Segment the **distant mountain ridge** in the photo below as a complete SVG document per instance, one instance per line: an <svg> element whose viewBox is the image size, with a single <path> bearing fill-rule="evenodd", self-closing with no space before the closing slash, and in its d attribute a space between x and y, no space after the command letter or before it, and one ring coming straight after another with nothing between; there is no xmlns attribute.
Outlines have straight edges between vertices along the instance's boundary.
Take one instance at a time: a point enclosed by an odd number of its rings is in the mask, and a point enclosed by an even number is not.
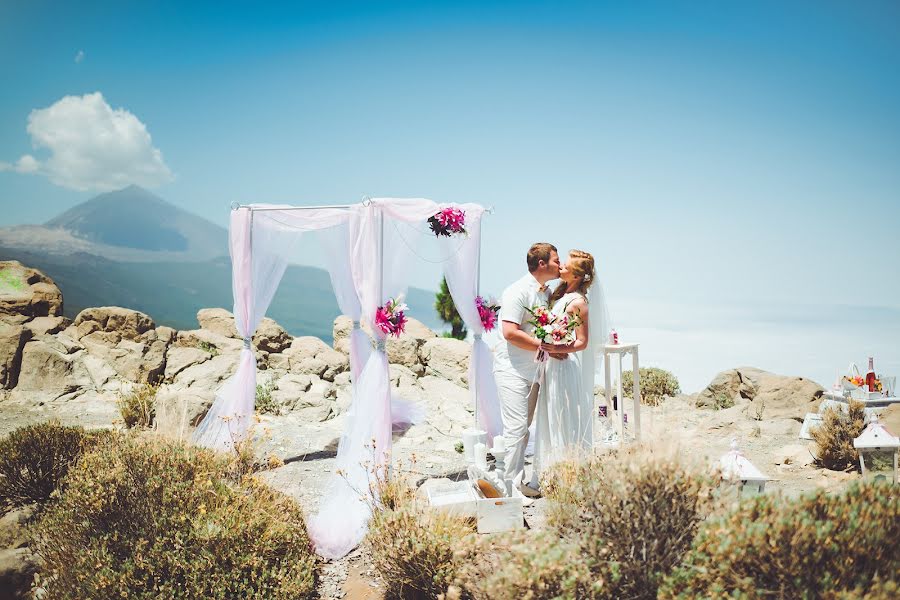
<svg viewBox="0 0 900 600"><path fill-rule="evenodd" d="M157 252L182 253L194 260L206 260L227 254L227 230L203 218L183 210L138 186L132 185L124 189L99 195L74 207L46 223L45 228L62 229L81 239L107 246L144 251Z"/></svg>
<svg viewBox="0 0 900 600"><path fill-rule="evenodd" d="M159 323L182 330L197 328L196 315L200 308L221 307L232 310L231 266L227 244L227 231L207 220L183 210L135 185L121 190L100 195L76 206L43 225L25 225L0 229L0 259L13 259L42 271L56 282L63 294L65 315L73 317L84 308L99 306L120 306L142 311ZM331 341L333 320L339 313L327 270L307 266L290 266L286 272L267 315L277 321L293 335L313 335L327 341ZM411 288L406 299L412 315L431 328L438 330L443 328L434 308L434 292Z"/></svg>

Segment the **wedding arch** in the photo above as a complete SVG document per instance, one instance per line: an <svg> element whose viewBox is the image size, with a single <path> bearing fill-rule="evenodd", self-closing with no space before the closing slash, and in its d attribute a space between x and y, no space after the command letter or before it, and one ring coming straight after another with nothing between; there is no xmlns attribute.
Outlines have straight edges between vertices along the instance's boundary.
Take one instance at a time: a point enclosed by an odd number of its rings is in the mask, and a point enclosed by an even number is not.
<svg viewBox="0 0 900 600"><path fill-rule="evenodd" d="M368 198L359 203L339 206L233 205L230 222L230 246L235 325L244 342L236 372L216 393L214 403L194 434L195 444L226 451L247 435L253 418L256 388L256 361L251 340L276 292L292 252L303 235L313 233L320 242L338 306L354 322L350 340L351 401L337 453L336 464L316 514L309 519L309 532L318 553L327 558L343 557L364 538L370 514L368 499L370 481L390 470L391 428L391 393L388 360L385 348L387 335L376 323L377 312L391 298L396 298L408 288L407 272L403 265L416 253L403 235L393 235L402 226L423 225L448 207L464 213L465 233L435 236L442 252L443 271L456 308L473 337L468 380L478 425L491 438L502 433L499 400L492 373L492 354L482 336L484 330L476 301L479 293L482 206L475 204L440 204L427 199ZM372 339L360 328L360 322L370 324Z"/></svg>

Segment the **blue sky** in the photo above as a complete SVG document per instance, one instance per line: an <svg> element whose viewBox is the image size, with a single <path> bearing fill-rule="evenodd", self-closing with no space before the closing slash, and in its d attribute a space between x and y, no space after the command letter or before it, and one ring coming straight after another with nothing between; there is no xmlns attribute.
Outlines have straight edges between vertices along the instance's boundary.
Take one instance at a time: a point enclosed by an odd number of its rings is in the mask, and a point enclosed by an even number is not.
<svg viewBox="0 0 900 600"><path fill-rule="evenodd" d="M68 189L43 174L18 172L12 167L24 153L45 161L48 148L34 148L27 128L30 111L50 107L65 97L99 92L110 107L127 111L145 126L169 173L153 191L180 206L224 225L230 202L346 203L367 195L422 196L441 201L478 202L497 208L485 225L484 287L497 292L522 270L526 246L539 239L595 253L613 305L624 325L703 327L709 307L769 319L772 314L848 327L834 314L851 312L863 320L900 314L900 249L900 6L891 2L541 2L319 2L287 6L226 3L95 3L5 2L0 5L0 158L8 167L0 173L1 226L45 221L98 191ZM434 275L422 269L415 282L428 287ZM877 343L893 343L876 326Z"/></svg>

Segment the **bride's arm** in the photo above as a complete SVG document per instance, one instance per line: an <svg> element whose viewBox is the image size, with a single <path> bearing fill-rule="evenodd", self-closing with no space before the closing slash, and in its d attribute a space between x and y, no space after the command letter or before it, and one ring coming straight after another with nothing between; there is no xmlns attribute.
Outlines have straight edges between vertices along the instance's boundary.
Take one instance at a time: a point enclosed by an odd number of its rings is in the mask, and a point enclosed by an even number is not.
<svg viewBox="0 0 900 600"><path fill-rule="evenodd" d="M589 340L589 309L586 302L579 299L571 303L567 308L567 313L572 316L579 316L581 320L580 324L575 328L576 339L573 343L562 345L546 344L542 344L542 347L549 352L558 354L580 352L586 348Z"/></svg>

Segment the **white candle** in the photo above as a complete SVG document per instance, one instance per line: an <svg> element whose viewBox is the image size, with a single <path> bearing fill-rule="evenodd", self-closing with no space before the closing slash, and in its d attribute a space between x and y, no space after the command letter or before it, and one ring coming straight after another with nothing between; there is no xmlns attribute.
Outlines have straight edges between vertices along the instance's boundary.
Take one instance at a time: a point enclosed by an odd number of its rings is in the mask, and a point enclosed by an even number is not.
<svg viewBox="0 0 900 600"><path fill-rule="evenodd" d="M487 446L483 443L477 443L474 447L475 462L476 466L484 470L487 470Z"/></svg>
<svg viewBox="0 0 900 600"><path fill-rule="evenodd" d="M493 449L496 451L506 451L506 447L505 438L501 435L499 435L494 438L494 444Z"/></svg>

